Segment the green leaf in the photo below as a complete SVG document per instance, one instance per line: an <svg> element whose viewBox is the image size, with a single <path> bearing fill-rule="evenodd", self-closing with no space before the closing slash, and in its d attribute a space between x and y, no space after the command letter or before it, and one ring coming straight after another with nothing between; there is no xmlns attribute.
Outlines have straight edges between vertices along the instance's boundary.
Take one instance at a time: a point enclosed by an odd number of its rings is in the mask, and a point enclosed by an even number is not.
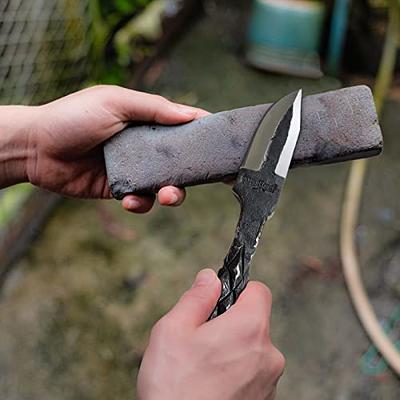
<svg viewBox="0 0 400 400"><path fill-rule="evenodd" d="M123 13L126 14L133 12L137 7L137 3L136 1L126 0L115 0L114 5L115 3L115 6L118 11Z"/></svg>

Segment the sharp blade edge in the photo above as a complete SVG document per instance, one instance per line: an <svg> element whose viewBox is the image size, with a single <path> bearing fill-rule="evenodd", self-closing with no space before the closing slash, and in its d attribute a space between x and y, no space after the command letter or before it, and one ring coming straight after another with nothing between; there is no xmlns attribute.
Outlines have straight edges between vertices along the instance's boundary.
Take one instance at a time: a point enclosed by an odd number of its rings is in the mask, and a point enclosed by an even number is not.
<svg viewBox="0 0 400 400"><path fill-rule="evenodd" d="M293 105L299 93L297 91L286 96L272 105L272 107L268 110L256 132L251 143L242 168L248 169L256 171L260 169L264 163L270 143L275 134L278 127L283 117Z"/></svg>
<svg viewBox="0 0 400 400"><path fill-rule="evenodd" d="M293 104L293 116L290 125L288 136L285 144L280 155L278 162L275 169L275 174L281 176L282 178L286 178L293 156L294 152L298 139L300 133L301 127L302 93L300 89Z"/></svg>

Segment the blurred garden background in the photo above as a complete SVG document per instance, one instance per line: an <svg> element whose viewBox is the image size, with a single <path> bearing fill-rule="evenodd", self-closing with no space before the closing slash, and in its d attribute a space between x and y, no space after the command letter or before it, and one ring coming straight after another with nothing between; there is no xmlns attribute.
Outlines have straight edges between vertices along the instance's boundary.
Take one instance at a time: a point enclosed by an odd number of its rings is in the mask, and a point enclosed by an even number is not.
<svg viewBox="0 0 400 400"><path fill-rule="evenodd" d="M238 107L271 102L301 87L309 94L362 83L376 89L385 141L385 153L369 162L355 239L359 250L364 282L377 314L394 342L400 347L400 204L397 197L400 172L398 128L400 124L399 52L390 57L390 44L399 42L400 4L397 0L202 0L0 0L0 104L41 104L84 87L100 83L118 84L155 93L214 112ZM117 201L87 201L62 198L24 184L0 191L0 398L5 400L134 399L136 376L151 327L177 300L202 267L219 268L233 235L239 207L228 185L214 184L189 188L185 205L175 209L154 208L148 215L132 215L124 212ZM400 381L380 356L360 324L349 297L343 277L339 246L340 219L349 163L291 170L276 216L269 222L253 262L252 278L266 283L275 295L271 336L288 361L277 399L319 400L326 399L400 399ZM380 70L381 85L374 86ZM382 67L386 48L387 66Z"/></svg>

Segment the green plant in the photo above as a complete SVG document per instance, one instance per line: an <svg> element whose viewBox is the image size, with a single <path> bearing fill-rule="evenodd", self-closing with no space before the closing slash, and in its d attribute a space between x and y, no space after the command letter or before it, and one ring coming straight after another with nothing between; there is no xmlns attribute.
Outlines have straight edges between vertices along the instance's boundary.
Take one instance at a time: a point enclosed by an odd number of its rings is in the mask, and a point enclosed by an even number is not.
<svg viewBox="0 0 400 400"><path fill-rule="evenodd" d="M152 0L116 0L112 2L105 0L91 0L90 5L92 20L92 56L94 67L93 80L108 83L119 84L124 80L124 71L121 65L116 62L117 57L109 57L113 52L112 45L112 41L116 33L128 22L136 15L140 13Z"/></svg>

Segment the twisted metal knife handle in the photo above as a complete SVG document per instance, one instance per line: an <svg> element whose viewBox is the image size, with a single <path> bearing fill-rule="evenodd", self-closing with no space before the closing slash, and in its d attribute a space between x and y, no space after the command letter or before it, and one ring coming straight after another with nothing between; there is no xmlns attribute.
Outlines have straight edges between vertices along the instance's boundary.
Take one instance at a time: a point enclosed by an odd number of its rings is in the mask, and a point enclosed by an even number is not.
<svg viewBox="0 0 400 400"><path fill-rule="evenodd" d="M223 267L219 270L218 275L221 282L221 294L216 306L209 318L211 320L227 311L236 301L241 293L245 288L249 280L249 270L248 263L245 262L244 252L244 246L237 248L236 252L231 251L224 261Z"/></svg>
<svg viewBox="0 0 400 400"><path fill-rule="evenodd" d="M284 182L283 178L268 170L261 179L259 176L259 172L245 169L241 169L239 173L233 190L241 205L241 211L234 238L227 254L224 260L223 267L219 270L218 275L222 285L221 294L216 306L208 319L212 319L222 314L226 311L234 304L249 281L250 267L251 260L257 246L263 226L268 217L272 215Z"/></svg>

